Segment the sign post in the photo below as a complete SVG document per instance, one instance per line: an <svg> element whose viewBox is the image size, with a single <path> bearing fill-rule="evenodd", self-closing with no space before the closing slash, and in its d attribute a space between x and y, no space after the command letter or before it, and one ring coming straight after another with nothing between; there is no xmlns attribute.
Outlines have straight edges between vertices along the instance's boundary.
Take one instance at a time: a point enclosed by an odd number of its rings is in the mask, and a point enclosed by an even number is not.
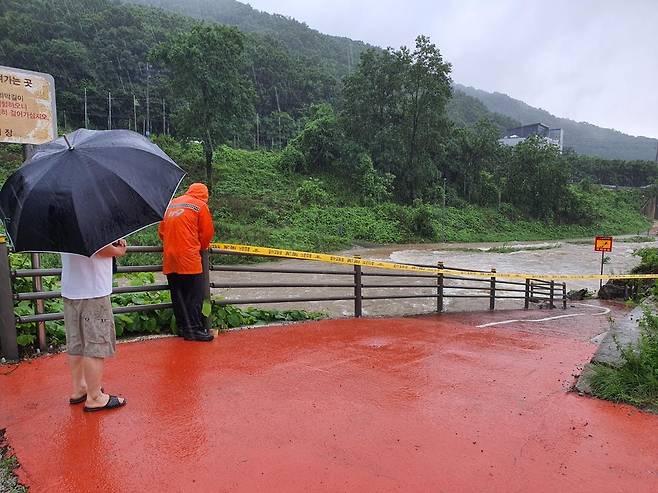
<svg viewBox="0 0 658 493"><path fill-rule="evenodd" d="M613 237L609 236L597 236L595 239L595 251L601 251L601 275L603 275L604 268L605 254L607 252L612 252L613 241ZM602 278L600 281L600 289L602 286Z"/></svg>
<svg viewBox="0 0 658 493"><path fill-rule="evenodd" d="M35 151L35 146L54 140L57 136L57 119L55 86L53 77L49 74L8 67L0 66L0 142L23 144L24 161L30 160ZM46 337L45 323L41 321L38 325L38 337L40 350L45 351L47 346ZM31 257L32 267L36 269L40 267L40 257L39 253L33 253ZM35 304L36 314L44 313L44 300L36 300ZM34 291L42 291L41 276L34 276Z"/></svg>

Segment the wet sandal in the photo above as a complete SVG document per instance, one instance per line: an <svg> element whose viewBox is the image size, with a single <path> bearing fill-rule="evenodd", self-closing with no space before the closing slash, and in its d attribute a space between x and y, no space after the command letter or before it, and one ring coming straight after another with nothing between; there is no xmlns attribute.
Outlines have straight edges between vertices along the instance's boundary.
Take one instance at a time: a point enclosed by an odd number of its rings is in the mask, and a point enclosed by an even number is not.
<svg viewBox="0 0 658 493"><path fill-rule="evenodd" d="M86 393L79 397L74 399L72 398L69 399L69 403L70 405L74 405L79 404L86 401L87 397L87 395ZM105 389L101 388L101 392L105 391L103 390Z"/></svg>
<svg viewBox="0 0 658 493"><path fill-rule="evenodd" d="M126 403L125 398L123 402L119 401L118 396L111 395L106 405L101 407L92 407L84 406L84 412L94 412L113 409L123 407Z"/></svg>
<svg viewBox="0 0 658 493"><path fill-rule="evenodd" d="M70 405L74 405L79 404L85 401L86 401L87 395L86 393L81 396L77 398L74 399L72 398L69 399L69 403Z"/></svg>

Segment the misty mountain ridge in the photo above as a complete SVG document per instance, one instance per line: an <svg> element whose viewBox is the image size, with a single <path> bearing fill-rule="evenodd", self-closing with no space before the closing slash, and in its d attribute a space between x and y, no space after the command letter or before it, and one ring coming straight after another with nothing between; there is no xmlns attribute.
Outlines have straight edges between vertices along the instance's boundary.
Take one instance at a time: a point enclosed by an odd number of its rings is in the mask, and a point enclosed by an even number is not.
<svg viewBox="0 0 658 493"><path fill-rule="evenodd" d="M502 93L496 92L488 92L459 84L454 84L455 89L479 100L492 112L501 114L518 121L523 125L539 122L543 123L553 128L562 128L564 132L564 148L571 148L580 154L602 157L608 159L641 160L654 160L656 156L656 150L658 146L658 140L641 136L637 137L626 134L616 130L601 127L585 122L579 122L566 118L558 117L541 108L536 108Z"/></svg>
<svg viewBox="0 0 658 493"><path fill-rule="evenodd" d="M542 109L533 107L521 101L497 92L492 93L455 83L455 95L448 107L448 114L458 124L471 124L479 118L488 118L501 129L538 122L564 130L564 145L582 154L612 159L639 160L655 160L658 140L645 137L634 137L615 130L556 116ZM348 38L323 34L301 22L286 16L259 11L247 4L232 0L128 0L133 3L158 7L197 18L236 26L242 30L276 38L293 54L303 56L329 67L338 78L347 75L357 64L361 53L372 46L360 41L355 41Z"/></svg>

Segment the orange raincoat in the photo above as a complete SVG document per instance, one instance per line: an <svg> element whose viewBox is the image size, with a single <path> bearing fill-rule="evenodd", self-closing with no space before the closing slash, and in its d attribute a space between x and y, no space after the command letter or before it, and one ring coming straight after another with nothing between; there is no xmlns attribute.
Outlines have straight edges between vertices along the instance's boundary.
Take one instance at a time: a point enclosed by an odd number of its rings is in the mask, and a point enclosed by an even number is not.
<svg viewBox="0 0 658 493"><path fill-rule="evenodd" d="M163 243L164 250L163 257L163 274L202 274L201 251L208 249L210 242L214 235L214 228L211 215L207 204L208 198L208 189L203 183L193 183L185 194L171 201L163 220L159 225L158 234Z"/></svg>

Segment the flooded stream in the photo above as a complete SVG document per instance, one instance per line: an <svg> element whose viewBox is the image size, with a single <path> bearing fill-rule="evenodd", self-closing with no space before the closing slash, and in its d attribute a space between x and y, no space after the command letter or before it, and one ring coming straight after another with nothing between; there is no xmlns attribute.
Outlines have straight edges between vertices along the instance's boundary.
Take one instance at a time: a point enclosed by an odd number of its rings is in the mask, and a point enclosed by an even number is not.
<svg viewBox="0 0 658 493"><path fill-rule="evenodd" d="M593 250L593 239L534 242L478 243L459 244L455 243L399 245L370 248L357 247L339 253L347 256L360 255L366 259L432 265L442 262L447 267L482 270L496 268L498 272L510 272L544 274L598 274L600 270L601 254ZM230 300L249 300L267 298L302 298L351 296L354 288L340 287L312 287L290 288L230 288L214 289L212 294ZM337 275L228 272L212 272L212 280L217 283L306 283L343 284L352 282L353 276ZM363 300L363 316L402 315L429 313L436 310L436 298L412 298L392 300ZM436 278L400 278L364 276L363 284L371 286L386 284L414 284L418 288L364 288L363 296L383 296L393 294L436 294ZM658 247L658 242L632 242L632 237L615 238L614 248L605 267L605 273L626 273L639 262L639 258L632 255L635 250L646 247ZM354 301L291 302L249 305L282 309L302 309L327 312L331 317L346 317L354 314ZM445 293L476 295L484 297L475 299L449 298L444 300L444 310L449 311L487 310L489 306L486 290L452 290ZM274 267L310 270L320 269L346 273L354 271L350 267L297 260L284 260L261 265L268 268ZM599 280L568 281L566 289L598 290ZM522 298L496 301L497 308L523 308ZM484 286L486 284L451 280L451 286ZM364 273L390 272L364 269ZM524 293L504 293L513 296ZM518 286L505 286L512 289Z"/></svg>

